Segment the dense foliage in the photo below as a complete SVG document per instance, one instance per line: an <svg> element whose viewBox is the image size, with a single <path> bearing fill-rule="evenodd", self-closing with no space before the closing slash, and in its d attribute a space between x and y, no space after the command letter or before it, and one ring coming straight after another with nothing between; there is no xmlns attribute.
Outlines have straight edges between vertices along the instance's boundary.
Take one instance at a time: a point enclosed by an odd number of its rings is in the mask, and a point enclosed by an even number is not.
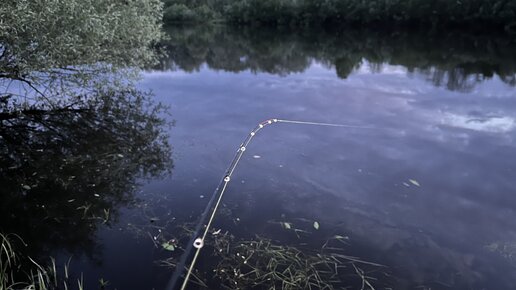
<svg viewBox="0 0 516 290"><path fill-rule="evenodd" d="M139 66L156 60L156 56L152 49L153 44L160 38L162 3L158 0L117 0L113 1L101 0L45 0L41 1L23 0L4 0L0 6L0 78L25 79L27 75L36 72L47 72L69 69L72 65L76 71L80 66L103 63L108 63L112 66ZM91 66L81 71L91 72Z"/></svg>
<svg viewBox="0 0 516 290"><path fill-rule="evenodd" d="M250 24L287 25L307 25L320 24L324 25L353 24L386 24L430 27L453 26L495 27L510 30L516 29L516 1L504 0L436 0L432 1L424 0L372 0L368 1L356 0L197 0L193 1L185 0L165 0L165 22L187 21L225 20L234 23Z"/></svg>

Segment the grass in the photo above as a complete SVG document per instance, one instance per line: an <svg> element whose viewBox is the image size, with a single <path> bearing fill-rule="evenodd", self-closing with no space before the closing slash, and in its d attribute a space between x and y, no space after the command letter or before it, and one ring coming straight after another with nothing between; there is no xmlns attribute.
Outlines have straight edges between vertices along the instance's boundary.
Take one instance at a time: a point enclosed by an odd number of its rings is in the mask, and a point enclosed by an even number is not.
<svg viewBox="0 0 516 290"><path fill-rule="evenodd" d="M362 268L363 264L380 268L381 265L366 262L359 259L334 252L307 252L292 246L275 244L270 240L257 237L257 240L240 242L235 246L219 252L221 260L216 269L216 276L223 281L227 289L246 289L250 288L291 290L298 289L341 289L347 287L349 283L354 284L358 283L362 285L362 289L374 289L373 285L375 278L368 275ZM357 275L352 275L354 271Z"/></svg>
<svg viewBox="0 0 516 290"><path fill-rule="evenodd" d="M345 255L343 250L340 246L344 245L340 239L334 237L330 239L319 249L309 249L296 246L282 244L259 236L251 240L237 240L229 232L221 233L219 229L208 236L203 255L211 254L208 267L210 271L196 269L191 282L206 288L213 284L226 289L265 289L269 290L320 289L330 290L351 287L366 290L375 290L375 275L386 269L384 266L362 260L356 257ZM172 268L176 267L177 257L172 257L162 262L161 264ZM183 228L186 236L188 232L187 228Z"/></svg>
<svg viewBox="0 0 516 290"><path fill-rule="evenodd" d="M0 290L7 289L7 285L9 284L9 279L8 270L15 261L16 257L10 242L5 235L0 234L0 240L1 244L0 253Z"/></svg>
<svg viewBox="0 0 516 290"><path fill-rule="evenodd" d="M19 236L13 234L5 235L0 233L0 290L33 290L70 289L71 282L69 278L69 266L70 260L64 265L63 274L59 273L56 266L56 261L52 257L48 266L43 266L30 257L25 257L18 255L13 244L15 240L23 242ZM22 264L26 259L33 268L21 271ZM82 278L77 280L77 289L84 290L84 284Z"/></svg>

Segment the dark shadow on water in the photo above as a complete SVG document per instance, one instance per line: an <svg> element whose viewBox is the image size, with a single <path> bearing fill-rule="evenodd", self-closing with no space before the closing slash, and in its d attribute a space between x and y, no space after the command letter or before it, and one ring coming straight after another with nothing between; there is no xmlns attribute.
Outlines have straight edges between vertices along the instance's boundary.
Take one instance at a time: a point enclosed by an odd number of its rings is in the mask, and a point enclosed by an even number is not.
<svg viewBox="0 0 516 290"><path fill-rule="evenodd" d="M97 90L92 93L62 98L51 105L42 101L29 104L20 103L17 97L7 94L2 96L0 107L0 232L17 234L27 246L20 244L15 249L45 264L49 257L61 253L68 255L85 255L99 262L102 254L98 247L97 230L102 226L109 227L117 222L120 208L135 202L134 193L143 180L158 178L170 173L173 166L167 134L170 123L163 118L168 109L154 102L149 94L127 87L122 89L106 88Z"/></svg>
<svg viewBox="0 0 516 290"><path fill-rule="evenodd" d="M166 70L178 68L185 71L197 71L205 63L210 69L234 72L239 72L249 70L256 73L261 72L282 75L304 71L315 61L334 69L340 78L345 79L365 62L369 63L372 71L381 72L383 64L398 65L405 67L408 74L423 78L438 86L454 91L471 91L479 83L497 76L504 82L512 86L516 86L516 41L505 35L480 35L461 32L435 33L431 34L399 31L363 30L358 29L351 30L327 31L320 29L310 29L291 31L287 29L255 28L232 28L224 26L200 26L187 28L173 27L167 29L169 40L165 43L170 56L162 62L160 69Z"/></svg>

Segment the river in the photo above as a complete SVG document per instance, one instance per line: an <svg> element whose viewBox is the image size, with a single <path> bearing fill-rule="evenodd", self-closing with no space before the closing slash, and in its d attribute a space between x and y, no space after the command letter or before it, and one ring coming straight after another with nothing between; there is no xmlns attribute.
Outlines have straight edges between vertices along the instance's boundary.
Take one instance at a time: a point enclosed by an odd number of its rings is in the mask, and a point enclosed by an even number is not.
<svg viewBox="0 0 516 290"><path fill-rule="evenodd" d="M431 34L361 30L344 31L241 29L215 27L168 28L167 56L159 66L144 72L138 87L153 92L153 100L168 106L170 126L164 132L172 146L173 170L162 178L141 180L132 201L121 206L116 220L90 234L94 249L90 252L71 247L54 255L62 262L73 253L70 268L82 273L88 287L101 278L109 281L108 289L163 289L173 271L157 262L177 253L163 249L163 242L179 238L178 225L196 222L242 141L258 123L271 118L348 125L339 127L286 123L274 123L260 131L248 147L233 175L213 227L214 231L228 232L236 239L269 239L280 245L296 246L303 251L319 251L324 242L333 239L344 254L384 266L364 269L375 289L512 289L516 283L516 122L516 42L504 36L457 33ZM207 249L199 263L199 275L210 276L217 262ZM361 285L350 277L351 285Z"/></svg>

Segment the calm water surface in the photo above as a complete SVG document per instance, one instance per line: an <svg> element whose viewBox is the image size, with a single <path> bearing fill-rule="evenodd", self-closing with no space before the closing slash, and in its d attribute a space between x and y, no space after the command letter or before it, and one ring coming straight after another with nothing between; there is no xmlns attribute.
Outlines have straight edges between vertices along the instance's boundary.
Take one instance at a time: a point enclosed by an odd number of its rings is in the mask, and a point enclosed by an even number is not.
<svg viewBox="0 0 516 290"><path fill-rule="evenodd" d="M516 132L516 69L515 44L507 38L458 35L436 36L355 31L338 33L300 32L235 31L224 28L170 30L169 55L159 68L145 73L139 87L153 91L155 100L167 105L175 124L168 133L173 149L174 168L171 176L143 183L130 206L122 206L117 221L108 226L100 227L90 235L95 245L91 254L61 250L62 260L73 252L72 267L83 272L85 279L91 286L101 277L109 281L112 289L162 289L172 273L155 262L171 254L156 246L152 239L175 236L173 231L163 234L174 222L196 221L242 140L257 123L270 118L357 125L368 128L340 128L277 123L264 129L250 145L236 171L224 200L224 210L214 227L231 231L238 237L262 236L287 244L313 241L337 234L348 238L347 254L386 266L385 274L377 275L379 289L514 289L516 284ZM281 227L280 222L288 222L311 233L298 237ZM200 263L200 270L210 272L210 259L206 256ZM312 229L313 220L320 224L320 230Z"/></svg>
<svg viewBox="0 0 516 290"><path fill-rule="evenodd" d="M279 34L263 36L264 32L234 32L215 29L209 32L182 30L178 36L171 32L171 57L161 70L146 73L142 86L153 90L159 100L170 105L176 125L171 133L176 165L172 180L162 183L158 190L171 197L170 207L171 213L187 210L195 214L205 201L198 198L211 192L241 141L259 121L274 118L362 125L371 129L350 129L278 124L263 131L251 145L237 171L225 200L233 218L240 218L239 226L249 232L264 235L275 231L269 221L296 221L305 219L318 221L323 229L351 237L350 254L389 266L394 289L509 289L514 286L516 275L512 258L516 233L513 221L516 217L515 147L516 127L516 92L514 88L514 58L505 59L506 43L496 39L469 49L473 39L457 39L445 50L447 38L430 46L431 41L409 35L393 36L348 34L319 36L316 32L303 35ZM500 43L500 52L492 54L482 54L488 45L495 47ZM258 42L259 37L271 42Z"/></svg>

